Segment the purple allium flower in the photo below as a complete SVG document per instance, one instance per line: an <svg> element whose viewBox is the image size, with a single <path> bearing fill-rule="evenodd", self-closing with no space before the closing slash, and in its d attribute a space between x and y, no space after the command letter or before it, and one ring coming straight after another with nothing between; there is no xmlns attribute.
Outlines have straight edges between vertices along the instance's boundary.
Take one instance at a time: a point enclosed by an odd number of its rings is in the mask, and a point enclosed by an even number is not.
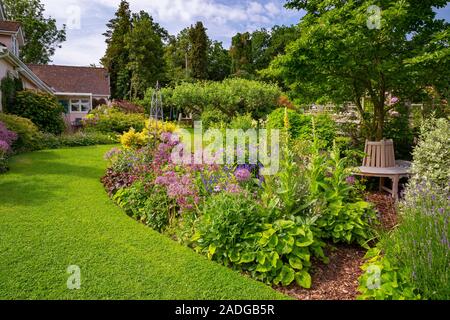
<svg viewBox="0 0 450 320"><path fill-rule="evenodd" d="M356 182L356 180L354 176L350 176L346 178L346 182L350 185L354 185Z"/></svg>
<svg viewBox="0 0 450 320"><path fill-rule="evenodd" d="M248 169L242 168L241 169L237 169L235 172L235 176L238 181L240 182L244 182L248 181L251 177L251 173Z"/></svg>

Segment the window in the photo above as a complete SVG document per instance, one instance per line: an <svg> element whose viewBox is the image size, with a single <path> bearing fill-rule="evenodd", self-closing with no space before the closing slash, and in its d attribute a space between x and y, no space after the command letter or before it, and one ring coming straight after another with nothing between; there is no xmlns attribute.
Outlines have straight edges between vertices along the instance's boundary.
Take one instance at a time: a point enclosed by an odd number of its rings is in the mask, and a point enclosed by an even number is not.
<svg viewBox="0 0 450 320"><path fill-rule="evenodd" d="M71 112L81 112L85 113L89 112L90 108L90 100L80 99L72 99L70 100Z"/></svg>
<svg viewBox="0 0 450 320"><path fill-rule="evenodd" d="M19 55L19 53L17 39L15 36L12 36L12 53L17 56Z"/></svg>

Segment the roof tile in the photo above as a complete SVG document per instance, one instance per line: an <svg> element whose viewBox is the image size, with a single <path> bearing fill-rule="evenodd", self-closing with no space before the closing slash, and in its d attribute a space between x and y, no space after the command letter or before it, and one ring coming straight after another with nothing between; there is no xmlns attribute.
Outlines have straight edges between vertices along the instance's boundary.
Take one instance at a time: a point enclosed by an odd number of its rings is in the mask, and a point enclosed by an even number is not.
<svg viewBox="0 0 450 320"><path fill-rule="evenodd" d="M57 92L78 93L90 93L98 95L110 95L109 80L109 76L107 70L103 68L67 66L49 65L43 65L29 64L28 66L41 80L45 82Z"/></svg>

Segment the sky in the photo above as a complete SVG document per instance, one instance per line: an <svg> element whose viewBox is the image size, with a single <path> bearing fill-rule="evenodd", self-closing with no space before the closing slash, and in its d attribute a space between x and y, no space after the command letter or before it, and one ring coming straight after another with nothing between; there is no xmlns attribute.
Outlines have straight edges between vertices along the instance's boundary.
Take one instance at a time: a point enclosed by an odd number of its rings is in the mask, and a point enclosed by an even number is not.
<svg viewBox="0 0 450 320"><path fill-rule="evenodd" d="M237 32L253 31L262 27L270 28L274 25L286 25L297 24L304 14L302 11L288 10L283 7L285 1L281 0L135 0L129 0L131 11L136 12L143 10L149 12L158 23L168 30L170 34L175 34L198 21L203 22L211 39L221 41L227 49L230 45L231 39ZM66 24L67 28L67 39L52 58L54 64L86 66L92 64L98 64L106 49L105 38L102 34L106 31L106 24L114 15L120 0L41 0L45 7L45 15L55 18L59 26ZM438 17L450 21L450 3L446 8L439 10Z"/></svg>

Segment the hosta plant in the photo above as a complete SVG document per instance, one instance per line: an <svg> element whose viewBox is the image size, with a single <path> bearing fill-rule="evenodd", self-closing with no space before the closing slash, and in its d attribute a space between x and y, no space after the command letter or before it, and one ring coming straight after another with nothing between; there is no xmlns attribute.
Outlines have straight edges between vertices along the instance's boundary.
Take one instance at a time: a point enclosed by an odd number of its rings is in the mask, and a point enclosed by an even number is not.
<svg viewBox="0 0 450 320"><path fill-rule="evenodd" d="M381 250L377 247L369 250L366 256L366 263L362 266L363 274L359 279L359 285L358 289L360 293L358 300L417 300L422 298L413 284L411 274L405 269L400 268L392 263L387 257L383 256Z"/></svg>

